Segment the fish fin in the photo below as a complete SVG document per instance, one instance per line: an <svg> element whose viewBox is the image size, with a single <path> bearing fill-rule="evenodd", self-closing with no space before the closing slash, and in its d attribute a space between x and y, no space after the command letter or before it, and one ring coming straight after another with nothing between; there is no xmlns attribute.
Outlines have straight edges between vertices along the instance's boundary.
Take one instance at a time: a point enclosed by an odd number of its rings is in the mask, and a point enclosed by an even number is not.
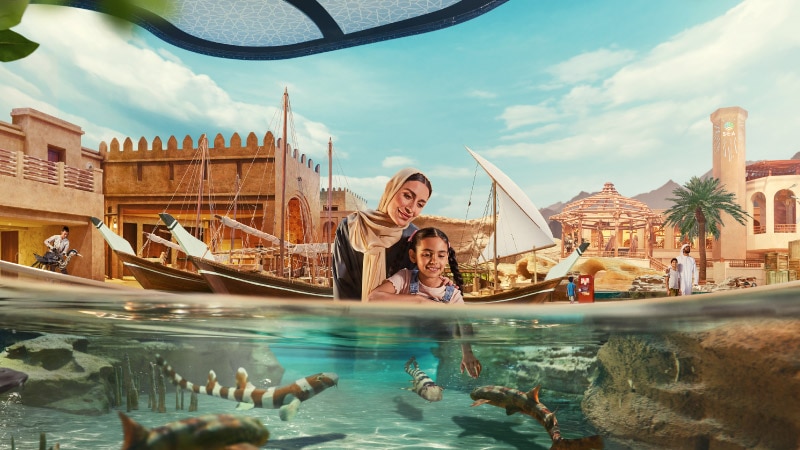
<svg viewBox="0 0 800 450"><path fill-rule="evenodd" d="M534 400L535 403L540 403L539 398L539 393L541 386L542 385L537 385L537 386L527 393L528 397Z"/></svg>
<svg viewBox="0 0 800 450"><path fill-rule="evenodd" d="M148 429L136 422L121 411L118 412L123 428L123 441L122 450L125 450L135 448L139 448L140 444L146 441L149 431Z"/></svg>
<svg viewBox="0 0 800 450"><path fill-rule="evenodd" d="M297 413L302 400L295 398L288 404L283 406L279 410L279 416L282 421L288 421L293 419Z"/></svg>
<svg viewBox="0 0 800 450"><path fill-rule="evenodd" d="M235 376L236 382L236 389L242 389L246 388L249 383L248 380L248 373L244 368L240 367L237 371Z"/></svg>
<svg viewBox="0 0 800 450"><path fill-rule="evenodd" d="M260 447L247 443L239 443L237 444L230 445L224 447L224 450L256 450Z"/></svg>
<svg viewBox="0 0 800 450"><path fill-rule="evenodd" d="M254 404L245 402L238 402L236 408L234 409L239 410L249 410L254 408L255 406Z"/></svg>
<svg viewBox="0 0 800 450"><path fill-rule="evenodd" d="M477 406L485 404L490 404L490 400L486 399L478 399L472 403L471 407Z"/></svg>

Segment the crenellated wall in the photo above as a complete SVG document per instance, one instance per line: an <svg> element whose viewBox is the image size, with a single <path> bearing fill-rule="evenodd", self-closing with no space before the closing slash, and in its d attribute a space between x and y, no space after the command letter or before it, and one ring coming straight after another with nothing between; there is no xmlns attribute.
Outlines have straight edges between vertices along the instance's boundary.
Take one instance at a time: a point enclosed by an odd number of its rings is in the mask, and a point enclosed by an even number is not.
<svg viewBox="0 0 800 450"><path fill-rule="evenodd" d="M366 210L368 201L348 188L337 187L331 188L331 198L332 210L337 211L347 211ZM324 187L320 192L320 201L323 206L323 212L325 209L325 205L327 205L327 201L328 190Z"/></svg>
<svg viewBox="0 0 800 450"><path fill-rule="evenodd" d="M233 215L232 206L236 198L237 219L276 236L280 235L281 204L286 205L284 235L293 242L316 242L319 238L321 206L319 202L319 165L295 148L287 145L284 175L282 144L270 131L260 137L251 131L244 139L236 132L227 141L220 133L205 141L206 135L162 138L156 137L149 141L142 137L117 139L101 143L99 149L104 158L104 187L107 222L136 224L135 230L159 223L157 212L168 211L188 226L196 225L198 204L204 229L215 222L215 215ZM141 232L135 231L124 237L137 249L142 243ZM118 276L121 265L115 261L109 269L113 277ZM252 245L238 235L233 248ZM221 239L222 251L232 246L229 239ZM212 238L211 233L205 233L206 242ZM206 166L201 186L201 174Z"/></svg>

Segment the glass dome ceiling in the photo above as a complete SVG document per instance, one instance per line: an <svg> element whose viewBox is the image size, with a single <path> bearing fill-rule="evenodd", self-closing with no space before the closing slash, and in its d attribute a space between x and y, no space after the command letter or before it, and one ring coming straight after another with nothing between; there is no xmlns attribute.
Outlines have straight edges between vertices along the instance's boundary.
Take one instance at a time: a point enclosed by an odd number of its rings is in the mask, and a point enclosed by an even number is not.
<svg viewBox="0 0 800 450"><path fill-rule="evenodd" d="M455 25L479 16L506 2L508 0L183 0L143 1L131 0L133 5L123 18L143 27L162 40L193 52L231 59L271 60L292 58L422 33ZM66 5L104 12L109 0L67 0ZM48 3L48 0L35 1L31 3Z"/></svg>

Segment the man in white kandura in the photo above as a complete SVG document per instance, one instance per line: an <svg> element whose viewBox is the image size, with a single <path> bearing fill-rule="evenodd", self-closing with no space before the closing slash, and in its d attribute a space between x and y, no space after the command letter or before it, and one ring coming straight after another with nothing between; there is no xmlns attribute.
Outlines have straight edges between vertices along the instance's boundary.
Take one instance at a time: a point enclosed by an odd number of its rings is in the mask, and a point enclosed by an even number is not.
<svg viewBox="0 0 800 450"><path fill-rule="evenodd" d="M693 286L698 283L698 272L697 265L694 258L689 255L690 251L690 244L684 244L681 248L681 252L677 258L678 262L678 270L680 273L680 287L681 295L691 295Z"/></svg>

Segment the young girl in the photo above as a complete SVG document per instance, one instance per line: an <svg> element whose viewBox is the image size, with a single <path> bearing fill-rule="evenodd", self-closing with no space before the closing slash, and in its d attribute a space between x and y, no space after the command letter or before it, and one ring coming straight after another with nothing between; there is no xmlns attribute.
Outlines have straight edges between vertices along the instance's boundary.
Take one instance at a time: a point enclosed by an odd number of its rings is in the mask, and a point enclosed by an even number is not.
<svg viewBox="0 0 800 450"><path fill-rule="evenodd" d="M438 302L452 305L464 303L461 293L461 289L463 282L456 259L454 250L450 247L448 238L442 231L436 228L431 227L418 230L410 238L409 258L414 265L414 269L401 269L370 292L369 297L369 302L382 301L404 301L418 303ZM455 284L442 274L448 265L454 277Z"/></svg>
<svg viewBox="0 0 800 450"><path fill-rule="evenodd" d="M447 235L437 228L430 227L418 230L410 238L409 259L415 264L415 269L401 269L369 293L369 302L384 301L400 301L418 303L442 303L450 305L463 305L464 301L461 292L463 280L459 270L454 249L451 248ZM461 342L462 351L461 372L467 371L472 378L477 378L482 370L480 362L476 359L468 342ZM471 333L471 326L460 324L457 334L464 336ZM447 264L453 275L453 282L442 274Z"/></svg>

